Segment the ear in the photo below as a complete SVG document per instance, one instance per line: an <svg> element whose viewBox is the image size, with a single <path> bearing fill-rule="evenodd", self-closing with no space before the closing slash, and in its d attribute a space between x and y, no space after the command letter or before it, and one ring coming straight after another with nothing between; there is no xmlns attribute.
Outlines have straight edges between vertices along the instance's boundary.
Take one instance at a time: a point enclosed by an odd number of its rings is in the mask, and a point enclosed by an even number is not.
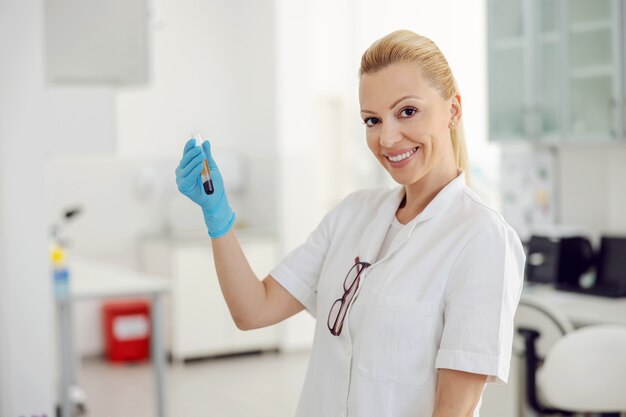
<svg viewBox="0 0 626 417"><path fill-rule="evenodd" d="M462 115L461 95L457 93L450 100L450 116L449 127L454 128L458 125Z"/></svg>

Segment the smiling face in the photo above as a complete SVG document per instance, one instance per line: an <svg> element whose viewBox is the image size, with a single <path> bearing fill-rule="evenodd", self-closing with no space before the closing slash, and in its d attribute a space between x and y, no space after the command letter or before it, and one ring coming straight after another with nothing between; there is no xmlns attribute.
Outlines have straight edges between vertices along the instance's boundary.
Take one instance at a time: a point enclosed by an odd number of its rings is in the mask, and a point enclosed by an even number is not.
<svg viewBox="0 0 626 417"><path fill-rule="evenodd" d="M456 95L449 99L444 99L441 94L422 74L416 63L396 63L376 72L362 75L360 81L360 94L361 116L366 126L366 135L368 146L374 155L397 183L407 186L426 178L426 183L436 184L448 178L451 172L456 173L456 164L450 136L450 128L458 121L461 114L460 96Z"/></svg>

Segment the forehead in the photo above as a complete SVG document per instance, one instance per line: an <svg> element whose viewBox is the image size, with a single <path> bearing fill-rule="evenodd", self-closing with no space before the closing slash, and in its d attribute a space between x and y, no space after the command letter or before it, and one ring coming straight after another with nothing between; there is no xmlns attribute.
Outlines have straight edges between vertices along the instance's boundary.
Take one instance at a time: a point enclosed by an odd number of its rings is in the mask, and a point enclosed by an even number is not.
<svg viewBox="0 0 626 417"><path fill-rule="evenodd" d="M377 72L370 74L363 74L360 79L359 88L359 95L361 103L383 103L390 100L392 101L402 96L411 94L426 98L432 98L439 96L438 92L423 75L418 65L413 63L397 63L389 66Z"/></svg>

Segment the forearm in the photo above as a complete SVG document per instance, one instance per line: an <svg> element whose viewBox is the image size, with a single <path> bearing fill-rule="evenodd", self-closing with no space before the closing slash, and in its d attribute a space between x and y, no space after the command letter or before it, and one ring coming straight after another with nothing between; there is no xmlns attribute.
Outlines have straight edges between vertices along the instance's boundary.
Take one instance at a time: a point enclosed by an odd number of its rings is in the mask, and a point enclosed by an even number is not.
<svg viewBox="0 0 626 417"><path fill-rule="evenodd" d="M479 401L482 394L486 379L485 375L476 374L448 369L439 369L434 410L432 417L471 417Z"/></svg>
<svg viewBox="0 0 626 417"><path fill-rule="evenodd" d="M224 297L233 319L238 328L243 329L254 327L250 322L255 315L262 311L266 295L265 287L255 274L248 262L233 229L220 237L212 238L213 256L220 286Z"/></svg>
<svg viewBox="0 0 626 417"><path fill-rule="evenodd" d="M236 217L230 206L224 188L222 176L211 154L211 146L209 141L203 141L197 134L184 145L183 157L175 171L178 190L196 204L201 207L208 233L212 239L213 253L216 270L223 295L236 325L241 329L248 329L261 323L257 317L264 312L263 307L268 304L265 280L261 283L251 268L232 229ZM203 177L209 175L209 170L213 184L213 192L207 193L199 180L202 175L202 181L209 181ZM201 142L201 146L196 146L196 139Z"/></svg>
<svg viewBox="0 0 626 417"><path fill-rule="evenodd" d="M450 406L440 406L435 409L433 413L432 417L473 417L473 410L459 409L458 407Z"/></svg>

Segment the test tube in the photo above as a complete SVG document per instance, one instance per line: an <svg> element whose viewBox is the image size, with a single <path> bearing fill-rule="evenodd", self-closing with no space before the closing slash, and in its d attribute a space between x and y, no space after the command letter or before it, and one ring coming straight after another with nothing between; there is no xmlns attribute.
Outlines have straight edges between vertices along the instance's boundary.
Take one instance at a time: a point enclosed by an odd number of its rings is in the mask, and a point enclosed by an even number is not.
<svg viewBox="0 0 626 417"><path fill-rule="evenodd" d="M202 181L205 193L208 195L214 194L214 188L208 163L208 155L206 155L207 159L204 160L203 165L203 169L201 173ZM192 136L196 139L196 143L200 146L202 146L202 139L200 134L196 133Z"/></svg>

